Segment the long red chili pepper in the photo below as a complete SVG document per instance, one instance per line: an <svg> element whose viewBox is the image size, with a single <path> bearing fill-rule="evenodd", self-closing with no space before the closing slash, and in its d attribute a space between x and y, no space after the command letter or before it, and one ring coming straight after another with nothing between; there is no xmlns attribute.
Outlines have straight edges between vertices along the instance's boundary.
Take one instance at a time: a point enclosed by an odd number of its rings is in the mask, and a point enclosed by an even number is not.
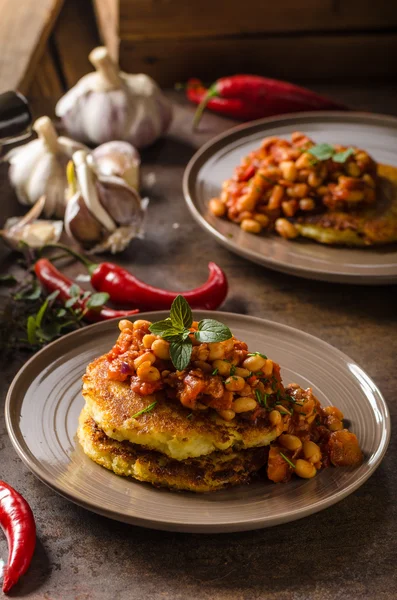
<svg viewBox="0 0 397 600"><path fill-rule="evenodd" d="M227 296L228 286L226 275L219 266L212 262L208 263L209 275L206 283L194 289L185 292L169 291L151 286L141 281L125 269L112 263L107 262L93 265L91 269L91 283L96 290L108 293L112 302L124 305L133 305L146 310L155 310L170 309L172 303L177 295L183 295L193 309L204 309L213 310L219 307Z"/></svg>
<svg viewBox="0 0 397 600"><path fill-rule="evenodd" d="M197 126L206 107L225 115L244 120L249 120L291 112L318 110L347 110L346 106L316 93L310 90L284 81L252 75L235 75L217 80L210 88L206 89L198 79L189 80L186 94L191 101L199 105L194 120L194 126Z"/></svg>
<svg viewBox="0 0 397 600"><path fill-rule="evenodd" d="M4 574L3 583L3 592L8 593L12 587L16 584L20 577L25 574L31 562L35 547L36 541L36 530L34 518L31 510L28 504L24 498L10 486L3 481L0 481L0 525L7 538L9 549L8 559Z"/></svg>
<svg viewBox="0 0 397 600"><path fill-rule="evenodd" d="M49 260L43 258L36 261L34 269L37 277L43 286L50 292L59 291L59 298L63 303L71 298L70 289L73 284L73 282L57 270ZM84 313L84 319L91 322L103 321L114 318L127 317L137 313L140 309L128 310L114 310L105 306L98 310L86 310L86 305L89 299L81 300L76 301L74 306L80 308Z"/></svg>

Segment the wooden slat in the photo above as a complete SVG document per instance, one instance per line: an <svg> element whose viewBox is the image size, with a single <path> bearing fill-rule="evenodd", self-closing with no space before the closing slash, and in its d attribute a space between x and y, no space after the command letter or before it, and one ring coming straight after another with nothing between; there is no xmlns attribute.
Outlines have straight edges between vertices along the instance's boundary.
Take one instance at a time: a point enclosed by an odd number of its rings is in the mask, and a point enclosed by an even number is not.
<svg viewBox="0 0 397 600"><path fill-rule="evenodd" d="M52 39L56 49L59 62L67 87L71 87L85 74L93 69L88 59L88 54L93 48L99 44L99 39L94 16L91 0L67 0L63 7L54 29Z"/></svg>
<svg viewBox="0 0 397 600"><path fill-rule="evenodd" d="M35 68L44 52L49 34L64 0L23 0L23 2L12 0L2 0L1 5L0 34L1 45L0 62L0 92L10 89L18 89L22 92L26 92L34 75Z"/></svg>
<svg viewBox="0 0 397 600"><path fill-rule="evenodd" d="M93 4L95 11L97 23L102 42L106 45L111 55L117 63L118 62L119 40L119 0L93 0Z"/></svg>
<svg viewBox="0 0 397 600"><path fill-rule="evenodd" d="M119 33L121 39L151 39L161 37L171 38L176 35L188 37L203 37L207 36L269 32L317 31L389 28L397 25L397 2L393 0L318 0L245 0L242 4L241 0L201 0L197 1L181 0L96 0L97 4L105 5L113 10L120 4Z"/></svg>
<svg viewBox="0 0 397 600"><path fill-rule="evenodd" d="M345 36L339 35L301 36L229 39L192 39L156 40L135 42L120 40L120 65L123 70L134 72L144 72L155 78L161 85L168 86L191 77L198 77L211 82L220 76L242 72L255 73L288 80L332 80L395 77L397 73L397 34L386 34L382 35L357 35Z"/></svg>
<svg viewBox="0 0 397 600"><path fill-rule="evenodd" d="M35 70L35 74L28 91L27 94L30 101L45 98L49 98L60 97L65 91L55 64L50 49L47 47Z"/></svg>

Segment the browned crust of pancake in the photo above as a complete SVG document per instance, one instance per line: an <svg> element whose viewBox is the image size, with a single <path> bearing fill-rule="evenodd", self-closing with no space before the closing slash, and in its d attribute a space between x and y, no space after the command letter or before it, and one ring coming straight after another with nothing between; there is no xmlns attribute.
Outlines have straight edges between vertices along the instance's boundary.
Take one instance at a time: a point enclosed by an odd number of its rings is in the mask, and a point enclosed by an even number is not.
<svg viewBox="0 0 397 600"><path fill-rule="evenodd" d="M150 483L157 487L165 487L177 490L185 490L199 493L219 490L228 487L248 482L252 473L257 472L267 461L267 448L259 448L237 452L215 452L207 456L179 461L169 458L162 454L125 441L121 442L111 439L99 428L84 407L81 414L79 427L77 435L85 453L92 460L119 475L129 477Z"/></svg>
<svg viewBox="0 0 397 600"><path fill-rule="evenodd" d="M267 445L281 433L266 421L253 422L239 418L227 423L212 410L191 412L179 402L167 399L162 392L152 396L143 397L133 392L127 383L112 381L107 378L108 362L105 355L88 364L86 373L83 377L83 395L87 402L91 415L108 436L121 441L125 439L168 454L179 459L209 453L217 449L224 450L229 447L242 448ZM206 451L181 457L172 454L167 447L160 446L156 443L161 437L175 441L182 446L187 447L190 440L211 440ZM149 412L141 414L137 419L130 419L133 415L148 407L156 399L157 405Z"/></svg>

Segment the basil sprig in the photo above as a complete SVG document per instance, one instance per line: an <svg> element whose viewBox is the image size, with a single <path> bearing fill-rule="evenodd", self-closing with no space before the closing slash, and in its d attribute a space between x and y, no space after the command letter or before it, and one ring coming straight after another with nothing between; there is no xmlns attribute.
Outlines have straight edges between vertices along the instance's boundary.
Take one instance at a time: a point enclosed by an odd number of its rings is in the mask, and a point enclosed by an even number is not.
<svg viewBox="0 0 397 600"><path fill-rule="evenodd" d="M312 155L317 159L321 161L324 161L332 158L333 162L339 163L343 163L354 153L354 149L351 147L347 148L346 150L341 152L337 152L331 145L324 143L313 146L307 152Z"/></svg>
<svg viewBox="0 0 397 600"><path fill-rule="evenodd" d="M172 304L170 312L170 317L164 320L153 323L149 328L152 333L161 337L170 342L170 354L172 362L176 369L181 370L185 369L189 363L192 351L192 342L190 338L190 331L193 321L193 317L191 309L188 303L184 297L180 295L175 298ZM225 325L214 319L202 319L198 325L198 330L194 334L195 338L201 343L208 343L221 342L231 338L232 334L229 328Z"/></svg>

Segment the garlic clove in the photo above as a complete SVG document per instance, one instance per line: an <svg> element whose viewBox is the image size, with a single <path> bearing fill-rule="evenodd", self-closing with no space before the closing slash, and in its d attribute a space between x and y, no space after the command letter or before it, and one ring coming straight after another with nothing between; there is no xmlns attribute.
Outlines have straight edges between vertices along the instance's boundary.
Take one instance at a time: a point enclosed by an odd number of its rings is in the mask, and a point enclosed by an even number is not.
<svg viewBox="0 0 397 600"><path fill-rule="evenodd" d="M92 247L105 238L106 232L101 224L91 213L83 199L80 192L77 192L68 202L66 207L64 221L66 231L70 237L79 242L83 248L88 249Z"/></svg>
<svg viewBox="0 0 397 600"><path fill-rule="evenodd" d="M138 152L132 145L127 142L121 141L112 141L103 144L94 149L89 157L89 161L94 170L104 176L114 176L122 178L130 186L139 191L140 179L140 156Z"/></svg>
<svg viewBox="0 0 397 600"><path fill-rule="evenodd" d="M96 185L99 201L114 221L120 226L131 225L135 223L141 224L143 214L141 207L140 197L136 191L119 178L113 177L102 177L97 181Z"/></svg>
<svg viewBox="0 0 397 600"><path fill-rule="evenodd" d="M51 221L37 220L45 206L45 198L43 195L25 216L21 218L15 217L8 219L5 224L4 230L0 231L0 235L8 246L14 250L18 250L21 242L28 244L32 248L39 248L48 243L54 243L58 242L62 234L63 228L63 221Z"/></svg>

